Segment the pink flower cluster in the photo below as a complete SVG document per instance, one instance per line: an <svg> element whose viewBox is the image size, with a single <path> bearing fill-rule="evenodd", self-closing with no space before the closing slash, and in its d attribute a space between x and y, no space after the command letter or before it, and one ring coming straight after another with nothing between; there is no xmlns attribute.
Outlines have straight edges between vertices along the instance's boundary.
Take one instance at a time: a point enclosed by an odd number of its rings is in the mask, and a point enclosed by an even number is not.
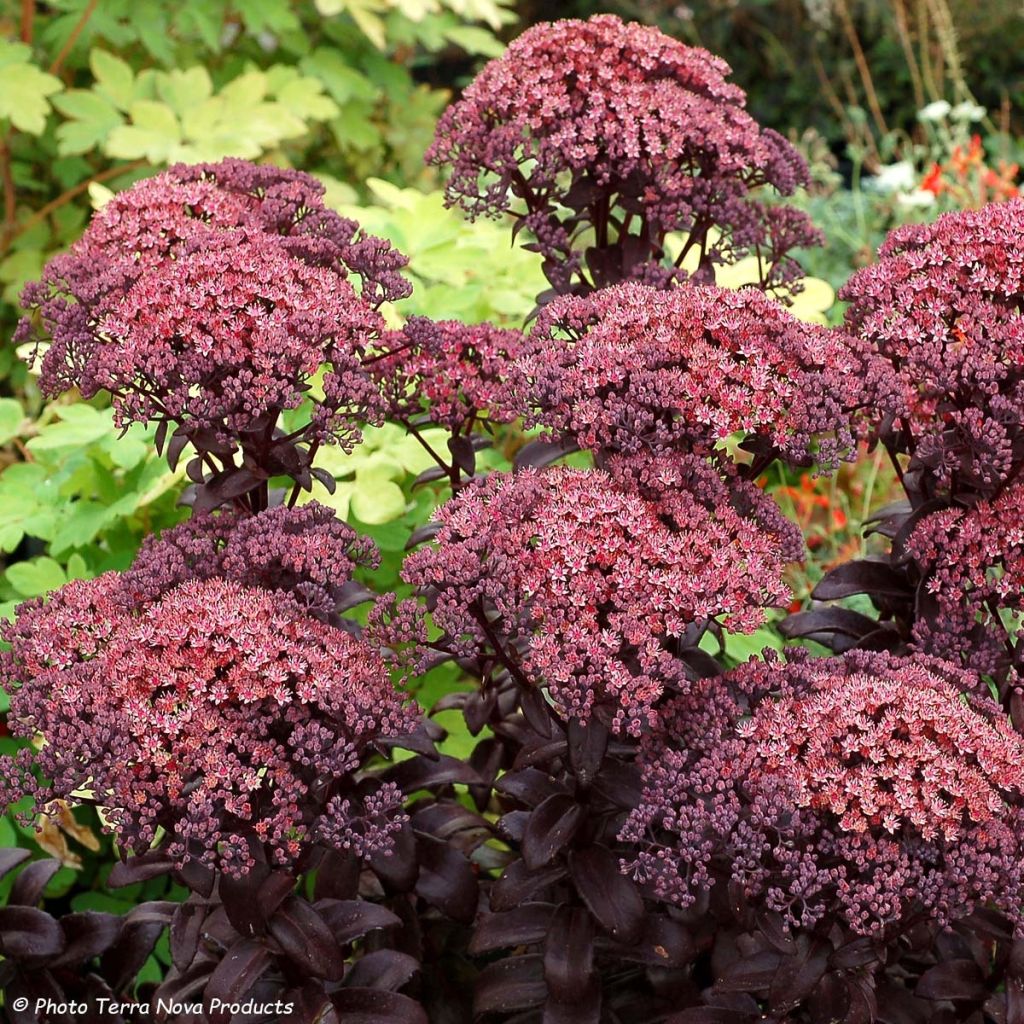
<svg viewBox="0 0 1024 1024"><path fill-rule="evenodd" d="M953 507L922 517L909 538L906 549L925 575L925 591L936 606L936 614L915 621L915 641L925 651L954 661L966 658L969 668L1004 679L1013 663L1024 657L1018 646L1021 633L1020 615L1024 599L1024 486L1019 483L1010 486L992 500L979 501L972 509Z"/></svg>
<svg viewBox="0 0 1024 1024"><path fill-rule="evenodd" d="M379 239L357 236L357 225L323 207L323 187L304 174L229 159L219 164L177 168L143 181L111 200L96 216L80 242L48 264L40 281L26 287L22 302L32 313L19 324L17 339L50 343L42 359L41 388L51 396L77 385L87 398L104 388L112 393L117 422L171 420L227 437L265 424L265 418L299 404L320 366L329 364L307 439L353 444L360 421L380 415L375 387L361 367L361 357L383 332L379 303L409 294L409 286L398 272L406 260Z"/></svg>
<svg viewBox="0 0 1024 1024"><path fill-rule="evenodd" d="M853 450L850 418L864 383L865 360L857 343L838 332L799 321L770 299L753 288L739 291L693 286L666 291L628 282L584 297L561 297L544 308L528 340L527 351L520 363L521 392L532 421L572 437L582 448L636 451L682 447L706 450L738 431L762 438L787 457L802 463L813 457L828 466Z"/></svg>
<svg viewBox="0 0 1024 1024"><path fill-rule="evenodd" d="M488 324L468 325L455 321L433 321L425 317L411 317L401 331L394 334L384 345L389 355L370 361L369 368L384 394L388 416L409 420L426 414L430 421L458 433L468 433L476 422L506 423L517 417L517 408L512 396L514 363L521 353L523 338L519 331L498 328Z"/></svg>
<svg viewBox="0 0 1024 1024"><path fill-rule="evenodd" d="M730 504L727 485L713 470L703 474L687 467L686 461L666 461L635 471L640 481L627 478L633 467L617 466L618 480L606 472L560 468L494 476L468 487L439 511L438 546L415 553L404 563L403 578L431 593L434 622L471 658L479 649L496 651L505 661L514 660L529 685L544 685L565 715L585 719L596 711L621 730L634 732L657 719L655 707L666 687L680 686L686 670L675 654L694 645L712 620L743 633L761 624L764 606L785 603L788 592L781 578L785 558L796 547L791 529L781 536ZM742 492L735 501L741 506L751 498Z"/></svg>
<svg viewBox="0 0 1024 1024"><path fill-rule="evenodd" d="M250 837L265 843L278 863L291 863L308 844L324 838L360 835L360 807L369 815L369 835L380 835L385 849L388 832L377 819L395 800L361 802L353 793L353 776L377 739L407 732L413 720L376 650L342 630L325 625L281 595L222 579L193 580L174 587L153 601L126 608L120 576L111 572L93 580L71 582L49 600L24 604L3 637L13 647L1 664L4 686L12 695L8 721L16 736L44 738L43 746L2 759L0 797L7 804L30 792L39 811L55 799L74 800L86 792L103 808L121 843L138 854L149 848L161 827L171 835L168 853L180 863L195 858L236 874L248 870ZM36 782L33 768L49 782Z"/></svg>
<svg viewBox="0 0 1024 1024"><path fill-rule="evenodd" d="M748 899L783 916L790 926L812 927L819 920L837 917L858 934L893 936L923 915L944 926L971 913L976 906L995 904L1024 932L1024 804L1024 742L989 698L977 696L977 679L941 662L858 652L841 658L798 660L791 664L751 662L676 699L664 713L664 731L647 741L641 756L646 794L622 834L648 846L629 868L664 895L685 906L718 878L739 884Z"/></svg>
<svg viewBox="0 0 1024 1024"><path fill-rule="evenodd" d="M190 580L223 577L248 587L259 587L288 594L313 613L324 617L334 610L335 599L358 567L376 568L380 555L371 539L359 535L328 508L314 501L296 508L276 506L250 516L230 512L196 516L157 536L147 537L130 568L121 577L120 591L128 604L155 601L170 589Z"/></svg>
<svg viewBox="0 0 1024 1024"><path fill-rule="evenodd" d="M855 274L840 295L849 302L847 329L870 342L896 375L901 389L898 402L877 401L879 420L895 415L894 425L886 431L887 443L910 454L946 492L976 491L988 496L1020 466L1024 431L1024 321L1020 314L1024 285L1024 199L941 216L933 225L910 225L892 232L880 251L880 262Z"/></svg>
<svg viewBox="0 0 1024 1024"><path fill-rule="evenodd" d="M441 119L427 161L452 167L446 195L473 216L514 211L534 237L555 290L566 293L575 275L594 288L626 279L644 279L663 284L678 274L664 262L663 242L667 232L686 231L701 254L701 272L713 280L713 265L735 260L757 247L772 260L766 286L784 286L799 271L786 254L791 246L820 244L820 238L801 213L774 208L752 198L751 192L765 185L787 196L807 178L807 167L795 149L778 134L760 127L744 109L744 91L726 81L729 66L705 50L686 46L654 28L600 14L586 21L565 20L534 26L515 39L501 57L489 63ZM586 252L580 239L584 225L594 231Z"/></svg>

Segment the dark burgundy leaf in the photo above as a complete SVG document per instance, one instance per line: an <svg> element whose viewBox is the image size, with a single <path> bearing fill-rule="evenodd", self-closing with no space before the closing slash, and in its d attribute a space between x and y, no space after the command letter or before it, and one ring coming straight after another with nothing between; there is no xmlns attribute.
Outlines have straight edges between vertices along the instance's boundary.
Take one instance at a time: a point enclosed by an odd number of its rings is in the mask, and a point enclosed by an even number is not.
<svg viewBox="0 0 1024 1024"><path fill-rule="evenodd" d="M483 781L475 771L464 762L447 755L442 755L437 758L419 756L402 761L389 768L384 774L384 779L395 783L408 795L416 790L455 783L472 784L479 784Z"/></svg>
<svg viewBox="0 0 1024 1024"><path fill-rule="evenodd" d="M171 969L161 985L154 992L152 1002L156 1003L161 1000L167 1003L196 1001L201 998L209 978L215 965L210 962L197 962L183 972L175 968Z"/></svg>
<svg viewBox="0 0 1024 1024"><path fill-rule="evenodd" d="M723 992L767 992L783 959L782 955L774 951L763 950L752 955L735 960L724 969L721 976L716 982L716 990Z"/></svg>
<svg viewBox="0 0 1024 1024"><path fill-rule="evenodd" d="M602 998L601 986L598 980L592 977L587 989L571 1002L562 1002L550 994L543 1007L542 1024L598 1024L601 1020Z"/></svg>
<svg viewBox="0 0 1024 1024"><path fill-rule="evenodd" d="M293 895L287 898L268 922L268 931L288 958L315 977L321 977L331 981L339 981L344 974L344 959L339 945L326 921L309 903Z"/></svg>
<svg viewBox="0 0 1024 1024"><path fill-rule="evenodd" d="M345 978L345 985L356 988L369 988L390 991L396 991L406 985L421 967L415 958L405 953L388 949L382 949L367 954L356 962Z"/></svg>
<svg viewBox="0 0 1024 1024"><path fill-rule="evenodd" d="M419 834L417 838L417 850L420 866L420 870L415 889L424 900L454 920L469 924L476 915L478 900L478 880L467 858L446 843L426 834Z"/></svg>
<svg viewBox="0 0 1024 1024"><path fill-rule="evenodd" d="M368 601L376 600L377 594L353 580L349 580L334 590L335 610L341 613Z"/></svg>
<svg viewBox="0 0 1024 1024"><path fill-rule="evenodd" d="M169 941L172 963L180 970L185 970L194 959L199 943L202 927L207 914L206 905L190 901L180 905L171 919L169 935Z"/></svg>
<svg viewBox="0 0 1024 1024"><path fill-rule="evenodd" d="M405 546L405 550L410 550L419 545L436 537L441 529L441 523L437 522L430 522L417 528L412 532Z"/></svg>
<svg viewBox="0 0 1024 1024"><path fill-rule="evenodd" d="M571 795L555 793L542 802L530 815L522 840L522 855L528 868L535 870L548 864L572 839L584 820L584 810Z"/></svg>
<svg viewBox="0 0 1024 1024"><path fill-rule="evenodd" d="M762 935L776 950L784 954L789 955L795 952L796 948L792 935L785 928L781 915L774 911L758 910L754 916Z"/></svg>
<svg viewBox="0 0 1024 1024"><path fill-rule="evenodd" d="M859 937L848 942L834 951L831 956L830 961L833 966L845 970L854 969L866 966L879 960L882 954L876 947L876 943L868 937Z"/></svg>
<svg viewBox="0 0 1024 1024"><path fill-rule="evenodd" d="M506 772L495 783L494 788L499 792L516 800L530 808L536 807L551 796L558 794L567 795L568 791L562 783L547 773L535 768L526 768L516 771Z"/></svg>
<svg viewBox="0 0 1024 1024"><path fill-rule="evenodd" d="M158 455L162 455L169 425L169 421L163 418L158 425L154 437L154 447Z"/></svg>
<svg viewBox="0 0 1024 1024"><path fill-rule="evenodd" d="M759 1014L722 1007L709 1007L690 1008L665 1019L665 1024L749 1024L761 1018Z"/></svg>
<svg viewBox="0 0 1024 1024"><path fill-rule="evenodd" d="M542 690L537 687L531 687L522 690L519 696L521 709L528 724L538 735L545 738L551 736L551 710Z"/></svg>
<svg viewBox="0 0 1024 1024"><path fill-rule="evenodd" d="M556 864L537 871L530 871L522 860L516 860L506 868L503 874L491 889L491 905L495 911L509 910L532 898L565 877L566 871L562 865Z"/></svg>
<svg viewBox="0 0 1024 1024"><path fill-rule="evenodd" d="M41 958L54 956L62 952L65 944L64 936L58 923L52 916L33 907L15 906L0 907L0 954L14 958Z"/></svg>
<svg viewBox="0 0 1024 1024"><path fill-rule="evenodd" d="M826 970L830 948L815 940L807 941L803 936L804 940L796 954L783 959L771 983L769 997L773 1012L781 1014L796 1008L815 988Z"/></svg>
<svg viewBox="0 0 1024 1024"><path fill-rule="evenodd" d="M432 466L420 473L414 480L412 486L415 489L426 484L449 478L449 474L447 469L440 466Z"/></svg>
<svg viewBox="0 0 1024 1024"><path fill-rule="evenodd" d="M170 921L176 904L153 903L141 905L127 915L117 940L102 957L102 975L115 991L119 991L131 984L148 959L161 935Z"/></svg>
<svg viewBox="0 0 1024 1024"><path fill-rule="evenodd" d="M12 871L20 863L29 858L30 854L28 850L15 847L8 847L4 848L0 848L0 878L2 878Z"/></svg>
<svg viewBox="0 0 1024 1024"><path fill-rule="evenodd" d="M544 981L542 956L538 955L525 955L503 959L486 967L478 975L474 997L474 1013L478 1015L486 1013L506 1013L540 1005L546 997L547 987Z"/></svg>
<svg viewBox="0 0 1024 1024"><path fill-rule="evenodd" d="M229 1004L242 1000L272 963L272 957L261 940L249 938L240 940L228 950L209 978L204 995L206 1003L216 999ZM213 1024L220 1024L230 1019L231 1013L222 1010L216 1013L210 1011L210 1019Z"/></svg>
<svg viewBox="0 0 1024 1024"><path fill-rule="evenodd" d="M167 855L159 851L153 851L148 853L131 857L126 861L117 861L108 875L107 884L110 888L118 888L142 882L167 874L172 869L172 862Z"/></svg>
<svg viewBox="0 0 1024 1024"><path fill-rule="evenodd" d="M615 955L625 960L644 963L656 967L677 968L686 966L694 956L695 946L689 930L682 924L665 916L647 914L645 918L643 934L639 941L631 945L625 945L606 939L598 941L598 947L611 949Z"/></svg>
<svg viewBox="0 0 1024 1024"><path fill-rule="evenodd" d="M926 971L920 979L915 989L915 993L918 997L933 1000L962 1000L981 1001L988 994L978 965L971 960L959 959L940 963Z"/></svg>
<svg viewBox="0 0 1024 1024"><path fill-rule="evenodd" d="M531 812L524 810L516 810L507 813L500 818L497 823L498 830L502 837L514 843L521 843L531 816Z"/></svg>
<svg viewBox="0 0 1024 1024"><path fill-rule="evenodd" d="M203 864L193 857L179 867L178 872L186 886L194 892L205 897L212 895L215 878L214 872L207 865Z"/></svg>
<svg viewBox="0 0 1024 1024"><path fill-rule="evenodd" d="M618 941L629 944L637 941L642 934L644 917L643 901L634 883L621 873L617 857L605 847L596 844L584 849L571 851L569 858L569 871L578 892L602 928Z"/></svg>
<svg viewBox="0 0 1024 1024"><path fill-rule="evenodd" d="M188 438L185 434L175 431L171 438L167 448L167 461L172 471L176 469L181 455L185 448L189 442Z"/></svg>
<svg viewBox="0 0 1024 1024"><path fill-rule="evenodd" d="M452 456L454 465L458 466L463 471L467 477L472 477L476 467L476 454L472 443L468 438L458 436L449 438L448 449Z"/></svg>
<svg viewBox="0 0 1024 1024"><path fill-rule="evenodd" d="M49 859L35 861L23 869L15 880L8 898L8 903L12 905L35 906L41 899L46 886L61 865L59 860L48 858Z"/></svg>
<svg viewBox="0 0 1024 1024"><path fill-rule="evenodd" d="M492 831L490 823L481 815L457 803L435 803L416 811L412 817L413 826L418 831L425 832L441 839L449 838L459 833L470 831L481 831L487 835Z"/></svg>
<svg viewBox="0 0 1024 1024"><path fill-rule="evenodd" d="M786 617L779 625L779 630L785 637L793 639L811 637L817 634L839 633L859 639L868 634L877 628L877 622L869 617L847 609L835 608L829 608L800 612Z"/></svg>
<svg viewBox="0 0 1024 1024"><path fill-rule="evenodd" d="M570 763L581 786L589 787L598 773L607 751L609 736L608 729L593 716L586 725L573 717L568 724L567 735Z"/></svg>
<svg viewBox="0 0 1024 1024"><path fill-rule="evenodd" d="M429 1024L427 1014L420 1005L408 997L397 993L371 988L342 988L329 997L344 1024Z"/></svg>
<svg viewBox="0 0 1024 1024"><path fill-rule="evenodd" d="M507 911L485 914L477 920L468 948L471 954L477 955L495 950L539 943L547 933L555 908L551 903L526 903Z"/></svg>
<svg viewBox="0 0 1024 1024"><path fill-rule="evenodd" d="M268 915L261 904L258 896L260 885L270 874L270 869L264 864L257 864L247 873L238 877L225 873L218 877L218 894L232 926L244 937L265 932Z"/></svg>
<svg viewBox="0 0 1024 1024"><path fill-rule="evenodd" d="M313 893L315 900L320 901L327 899L342 900L351 899L357 895L361 865L358 857L349 852L332 849L327 850L317 867Z"/></svg>
<svg viewBox="0 0 1024 1024"><path fill-rule="evenodd" d="M640 773L635 765L612 761L606 761L593 785L593 791L618 808L625 810L631 810L637 807L642 797L643 788Z"/></svg>
<svg viewBox="0 0 1024 1024"><path fill-rule="evenodd" d="M834 600L858 594L878 595L900 599L909 599L910 593L907 582L903 575L884 561L859 560L843 564L829 571L813 590L812 597L816 600Z"/></svg>
<svg viewBox="0 0 1024 1024"><path fill-rule="evenodd" d="M549 994L558 1002L567 1003L582 999L591 986L594 948L594 925L592 916L583 908L562 906L558 911L546 938L544 948L544 974Z"/></svg>
<svg viewBox="0 0 1024 1024"><path fill-rule="evenodd" d="M315 905L315 909L339 944L346 945L374 930L393 927L401 925L401 921L394 913L380 905L361 900L320 899Z"/></svg>
<svg viewBox="0 0 1024 1024"><path fill-rule="evenodd" d="M415 839L411 826L406 823L393 838L393 843L389 853L374 852L368 859L369 866L387 889L403 892L413 889L419 870Z"/></svg>
<svg viewBox="0 0 1024 1024"><path fill-rule="evenodd" d="M337 486L337 481L333 474L320 467L310 467L309 471L311 476L322 484L329 494L334 494Z"/></svg>
<svg viewBox="0 0 1024 1024"><path fill-rule="evenodd" d="M567 455L579 450L575 442L569 440L559 443L539 439L530 441L518 450L513 459L514 470L520 470L526 468L542 468L551 464Z"/></svg>
<svg viewBox="0 0 1024 1024"><path fill-rule="evenodd" d="M51 967L66 966L77 966L103 954L116 941L122 926L122 919L117 915L93 911L67 913L59 919L66 943L63 953L49 963Z"/></svg>

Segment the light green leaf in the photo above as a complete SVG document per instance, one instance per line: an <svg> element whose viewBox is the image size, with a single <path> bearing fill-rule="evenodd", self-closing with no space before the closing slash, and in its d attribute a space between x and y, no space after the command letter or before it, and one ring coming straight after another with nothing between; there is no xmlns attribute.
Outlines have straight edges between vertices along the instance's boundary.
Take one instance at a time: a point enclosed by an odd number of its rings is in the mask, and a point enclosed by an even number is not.
<svg viewBox="0 0 1024 1024"><path fill-rule="evenodd" d="M175 69L168 73L160 73L157 78L157 94L179 117L183 117L186 113L205 101L213 94L213 87L209 74L205 68L198 66L183 70Z"/></svg>
<svg viewBox="0 0 1024 1024"><path fill-rule="evenodd" d="M0 117L7 117L15 127L28 134L40 135L44 130L51 107L47 97L60 90L61 86L59 80L29 65L17 65L3 70L4 81L0 96Z"/></svg>
<svg viewBox="0 0 1024 1024"><path fill-rule="evenodd" d="M51 542L50 549L53 554L61 554L69 549L86 545L92 541L109 520L109 511L104 505L89 500L81 499L71 503L67 513L58 527Z"/></svg>
<svg viewBox="0 0 1024 1024"><path fill-rule="evenodd" d="M93 49L90 55L90 67L97 82L97 89L113 104L122 111L128 111L135 97L134 90L134 75L129 65L118 57L99 49Z"/></svg>
<svg viewBox="0 0 1024 1024"><path fill-rule="evenodd" d="M306 78L296 78L277 92L278 102L297 117L309 120L326 120L337 115L339 109L333 100L323 94L323 84L316 79Z"/></svg>
<svg viewBox="0 0 1024 1024"><path fill-rule="evenodd" d="M19 595L26 598L40 596L63 585L68 581L64 570L58 562L46 556L16 563L8 568L5 573L6 579Z"/></svg>
<svg viewBox="0 0 1024 1024"><path fill-rule="evenodd" d="M446 38L470 55L479 55L489 57L498 57L504 52L505 47L501 40L485 29L475 26L458 26L447 30L445 34Z"/></svg>
<svg viewBox="0 0 1024 1024"><path fill-rule="evenodd" d="M105 148L107 155L123 159L145 158L153 163L163 163L176 150L181 140L181 129L173 111L165 103L149 100L140 100L133 103L130 109L132 124L117 127L110 133Z"/></svg>
<svg viewBox="0 0 1024 1024"><path fill-rule="evenodd" d="M352 513L363 522L373 526L390 522L402 516L406 508L406 498L400 486L394 482L385 468L371 468L357 471L350 507Z"/></svg>
<svg viewBox="0 0 1024 1024"><path fill-rule="evenodd" d="M27 442L27 447L34 452L43 452L72 447L81 447L98 440L111 433L114 429L109 411L105 413L82 404L71 406L62 406L59 410L60 421L49 424L43 428L38 435Z"/></svg>
<svg viewBox="0 0 1024 1024"><path fill-rule="evenodd" d="M12 398L0 398L0 444L5 443L17 435L25 419L24 411L18 401Z"/></svg>
<svg viewBox="0 0 1024 1024"><path fill-rule="evenodd" d="M103 143L112 130L123 123L122 116L114 105L104 96L98 93L85 90L75 90L55 97L53 103L59 112L72 119L57 127L58 150L63 155L88 152Z"/></svg>

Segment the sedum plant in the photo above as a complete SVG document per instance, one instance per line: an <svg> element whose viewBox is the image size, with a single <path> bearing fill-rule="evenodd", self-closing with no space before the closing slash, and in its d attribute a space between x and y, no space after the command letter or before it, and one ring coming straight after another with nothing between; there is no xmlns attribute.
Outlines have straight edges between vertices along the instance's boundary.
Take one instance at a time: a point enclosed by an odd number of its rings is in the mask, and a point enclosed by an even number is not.
<svg viewBox="0 0 1024 1024"><path fill-rule="evenodd" d="M146 539L133 562L32 598L4 629L0 671L16 750L2 754L0 796L26 819L92 806L117 845L110 887L164 887L126 914L84 913L43 898L55 863L0 854L8 905L0 907L0 984L14 1021L49 1019L40 998L146 1002L112 1019L448 1022L698 1024L1013 1021L1021 993L1024 748L1010 655L1020 538L1014 531L1013 265L996 254L1013 229L1014 206L902 234L850 286L846 330L800 321L767 294L794 280L786 243L810 230L751 190L796 185L802 171L784 142L751 122L717 58L609 17L535 28L484 73L443 120L432 158L455 161L450 193L480 213L523 201L518 227L532 234L556 292L528 329L405 312L404 256L328 208L310 176L236 160L172 168L117 195L28 291L20 339L42 355L42 389L109 398L117 425L152 432L154 447L188 471L187 518ZM911 505L879 516L894 545L890 562L835 569L820 596L880 592L881 623L853 609L811 610L788 620L788 633L835 641L829 656L794 645L762 659L737 656L790 595L785 571L803 556L803 537L759 484L773 462L832 471L865 437L887 446L902 474ZM401 551L385 530L356 531L317 497L358 464L364 431L396 431L428 462L415 483L443 488L448 501ZM780 257L759 286L728 293L712 283L713 267L767 246ZM663 263L664 235L684 230L701 256L689 277ZM540 71L535 92L513 89L512 71L528 56ZM953 565L936 529L950 530L961 559ZM910 617L903 585L919 592Z"/></svg>

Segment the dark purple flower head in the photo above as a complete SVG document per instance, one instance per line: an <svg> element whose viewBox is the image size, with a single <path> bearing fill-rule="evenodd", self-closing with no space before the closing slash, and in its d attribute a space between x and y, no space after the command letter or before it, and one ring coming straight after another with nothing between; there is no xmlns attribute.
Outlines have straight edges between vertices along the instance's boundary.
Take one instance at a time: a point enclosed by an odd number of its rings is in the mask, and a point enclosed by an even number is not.
<svg viewBox="0 0 1024 1024"><path fill-rule="evenodd" d="M786 196L807 179L807 167L794 148L777 133L761 128L744 109L744 91L726 81L729 66L703 49L686 46L655 29L602 14L585 21L565 20L534 26L513 41L501 57L489 63L441 119L427 161L452 167L446 195L473 216L514 212L535 238L551 283L562 293L577 285L600 287L628 278L663 284L679 274L664 262L662 244L668 231L688 232L701 257L701 273L710 276L716 263L731 262L758 247L770 258L766 286L784 286L797 272L785 254L792 245L819 244L819 237L802 214L794 213L784 225L751 192L765 185Z"/></svg>
<svg viewBox="0 0 1024 1024"><path fill-rule="evenodd" d="M1024 200L1015 200L942 216L934 224L907 226L892 232L880 251L880 262L856 273L840 294L849 302L847 329L870 342L898 377L900 392L897 402L875 401L887 444L910 454L944 491L970 489L989 495L1021 465L1024 440L1024 320L1021 316L1024 282Z"/></svg>
<svg viewBox="0 0 1024 1024"><path fill-rule="evenodd" d="M636 875L684 907L719 877L738 883L748 900L782 915L789 926L804 927L838 919L857 934L895 934L918 914L944 925L970 914L977 905L995 904L1024 931L1024 743L991 700L979 696L977 679L943 662L858 652L841 658L802 659L790 664L751 662L721 678L703 681L664 710L662 731L647 740L641 756L646 794L623 834L644 844L651 834L661 834L630 866Z"/></svg>
<svg viewBox="0 0 1024 1024"><path fill-rule="evenodd" d="M266 416L297 405L320 366L329 365L307 440L353 442L359 421L379 416L375 387L360 366L361 357L383 332L380 303L407 295L410 288L398 272L405 260L381 240L359 236L357 226L323 207L322 187L306 174L230 160L215 165L179 166L139 183L112 199L96 216L79 243L49 262L40 281L27 286L22 300L31 313L18 327L18 339L48 342L39 385L50 396L77 385L87 398L103 388L112 392L118 423L165 419L228 436L263 426Z"/></svg>
<svg viewBox="0 0 1024 1024"><path fill-rule="evenodd" d="M914 640L921 649L952 661L962 661L972 670L1013 681L1024 664L1024 651L1020 647L1022 628L1020 616L1024 603L1024 483L1010 486L992 501L981 501L971 509L949 508L922 517L908 539L907 549L925 577L924 588L927 600L934 603L934 613L920 615L915 624Z"/></svg>
<svg viewBox="0 0 1024 1024"><path fill-rule="evenodd" d="M521 669L532 684L545 686L565 714L585 719L597 708L616 728L633 731L656 718L655 707L666 686L678 685L685 669L673 652L694 645L711 619L739 632L752 631L763 621L763 606L785 603L788 592L781 579L785 555L794 545L791 533L779 538L723 500L724 484L715 472L707 479L668 460L633 485L626 467L617 467L622 483L605 472L561 468L493 476L467 488L440 510L437 546L417 552L405 562L404 578L436 595L432 618L467 657L500 641L511 651L522 649ZM687 492L684 485L702 481L713 489L705 494Z"/></svg>
<svg viewBox="0 0 1024 1024"><path fill-rule="evenodd" d="M518 417L518 409L512 396L513 364L522 352L523 338L520 332L486 324L468 325L455 321L433 321L425 317L411 317L402 330L391 335L384 347L392 354L370 362L370 371L378 381L384 395L388 415L404 419L426 414L432 422L458 432L466 431L476 421L506 423Z"/></svg>
<svg viewBox="0 0 1024 1024"><path fill-rule="evenodd" d="M195 579L225 578L243 585L287 593L312 612L323 617L333 611L338 595L358 567L377 567L380 555L371 539L360 536L325 507L314 501L295 508L276 506L253 515L228 512L197 516L144 542L131 567L121 577L120 589L124 602L151 602L179 584Z"/></svg>
<svg viewBox="0 0 1024 1024"><path fill-rule="evenodd" d="M789 458L802 463L813 457L828 466L854 450L851 415L859 400L864 362L858 344L839 332L798 320L757 290L731 291L713 287L684 286L667 292L631 282L582 297L565 297L552 301L541 313L519 366L523 377L519 390L531 420L573 438L581 447L631 452L683 447L707 450L738 431L764 439Z"/></svg>
<svg viewBox="0 0 1024 1024"><path fill-rule="evenodd" d="M365 643L312 617L284 596L222 579L194 580L177 586L150 603L129 607L122 598L120 577L111 573L90 581L71 582L49 600L25 603L3 637L13 646L2 662L4 687L12 694L8 719L13 734L30 739L40 734L46 743L3 760L1 796L8 803L29 792L42 812L52 800L73 800L85 790L104 809L121 843L138 854L150 847L162 827L171 835L168 853L179 863L194 857L235 874L249 868L249 837L262 841L278 863L289 864L311 843L322 840L365 851L365 843L388 849L390 832L380 818L395 811L394 794L381 793L366 802L355 793L353 777L375 740L409 730L413 716L392 684L380 655ZM48 781L36 782L33 767Z"/></svg>

